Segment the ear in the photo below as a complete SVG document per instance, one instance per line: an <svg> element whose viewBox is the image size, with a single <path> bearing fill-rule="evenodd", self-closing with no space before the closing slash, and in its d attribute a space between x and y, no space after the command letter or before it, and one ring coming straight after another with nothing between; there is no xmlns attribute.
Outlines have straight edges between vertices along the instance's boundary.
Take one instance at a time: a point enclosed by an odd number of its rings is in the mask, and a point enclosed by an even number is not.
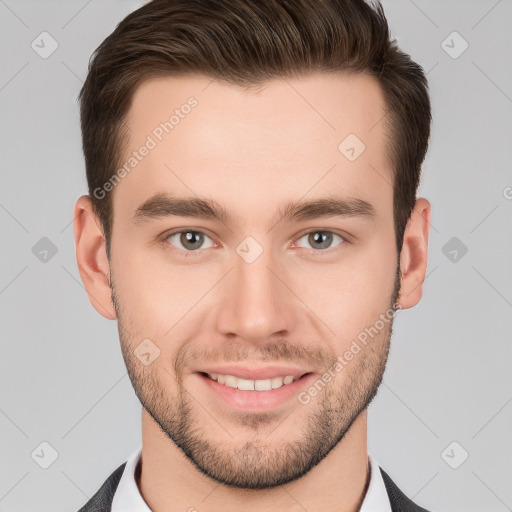
<svg viewBox="0 0 512 512"><path fill-rule="evenodd" d="M418 198L416 202L406 227L404 234L404 240L400 257L400 266L402 273L402 278L399 298L398 303L405 309L411 308L418 304L422 296L422 288L426 273L427 265L428 239L430 226L431 208L429 201L424 198Z"/></svg>
<svg viewBox="0 0 512 512"><path fill-rule="evenodd" d="M103 316L108 319L113 320L117 318L116 312L113 304L109 282L110 265L107 258L105 241L100 222L93 210L90 196L84 195L77 200L74 210L74 235L76 250L76 256L79 272L92 306Z"/></svg>

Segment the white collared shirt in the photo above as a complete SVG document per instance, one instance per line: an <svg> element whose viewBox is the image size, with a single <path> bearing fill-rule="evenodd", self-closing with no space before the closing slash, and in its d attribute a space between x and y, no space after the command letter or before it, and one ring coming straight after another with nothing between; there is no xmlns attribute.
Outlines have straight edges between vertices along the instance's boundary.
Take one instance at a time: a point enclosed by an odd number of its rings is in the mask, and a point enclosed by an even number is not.
<svg viewBox="0 0 512 512"><path fill-rule="evenodd" d="M135 469L141 454L142 447L140 446L130 457L127 462L115 493L112 504L111 512L152 512L144 500L141 495L135 479ZM379 467L379 465L375 458L368 454L371 470L370 482L363 502L359 512L391 512L391 506L387 492Z"/></svg>

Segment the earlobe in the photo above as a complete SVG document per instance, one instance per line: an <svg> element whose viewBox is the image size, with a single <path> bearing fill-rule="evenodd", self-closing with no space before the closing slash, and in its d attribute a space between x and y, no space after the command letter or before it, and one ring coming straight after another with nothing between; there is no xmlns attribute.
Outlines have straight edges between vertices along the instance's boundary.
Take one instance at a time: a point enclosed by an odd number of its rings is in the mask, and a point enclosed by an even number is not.
<svg viewBox="0 0 512 512"><path fill-rule="evenodd" d="M402 275L400 293L398 302L404 310L413 307L418 304L422 296L422 290L427 268L428 252L428 241L430 225L431 207L429 201L424 198L418 198L408 222L404 234L404 239L400 259L400 264Z"/></svg>
<svg viewBox="0 0 512 512"><path fill-rule="evenodd" d="M90 301L96 311L106 318L113 320L117 318L115 309L112 303L111 291L109 283L110 266L106 254L105 240L98 220L93 210L90 196L85 195L78 198L74 210L74 234L77 264L81 278L87 292Z"/></svg>

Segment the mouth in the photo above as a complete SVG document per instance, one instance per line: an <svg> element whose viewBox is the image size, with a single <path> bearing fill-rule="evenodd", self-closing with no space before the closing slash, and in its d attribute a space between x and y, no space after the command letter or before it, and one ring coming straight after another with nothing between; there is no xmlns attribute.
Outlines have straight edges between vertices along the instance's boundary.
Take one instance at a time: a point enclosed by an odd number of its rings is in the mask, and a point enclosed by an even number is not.
<svg viewBox="0 0 512 512"><path fill-rule="evenodd" d="M243 379L232 375L206 372L197 372L196 374L212 396L221 406L244 411L264 411L291 403L293 398L304 388L314 382L316 373L310 372L294 375L287 375L277 376L267 379ZM298 400L295 401L300 404Z"/></svg>
<svg viewBox="0 0 512 512"><path fill-rule="evenodd" d="M269 391L289 385L293 382L298 380L312 372L296 375L286 375L265 379L246 379L226 374L203 372L198 372L203 376L217 382L222 385L243 391Z"/></svg>

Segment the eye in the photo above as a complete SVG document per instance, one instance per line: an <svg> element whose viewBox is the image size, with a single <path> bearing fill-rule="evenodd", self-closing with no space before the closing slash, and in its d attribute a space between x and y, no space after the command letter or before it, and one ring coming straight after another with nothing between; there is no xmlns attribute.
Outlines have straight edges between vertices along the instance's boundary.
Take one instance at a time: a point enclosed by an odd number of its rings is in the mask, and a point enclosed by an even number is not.
<svg viewBox="0 0 512 512"><path fill-rule="evenodd" d="M181 231L164 235L163 241L172 245L176 243L181 245L181 248L178 244L178 249L184 250L188 253L199 252L198 249L206 249L215 245L212 241L211 245L204 247L203 246L205 239L212 240L206 235L200 231L188 230ZM187 257L190 254L186 254Z"/></svg>
<svg viewBox="0 0 512 512"><path fill-rule="evenodd" d="M305 234L298 239L299 241L306 237L308 243L315 249L323 250L330 249L334 238L335 237L339 238L342 242L338 246L345 242L344 238L340 235L337 234L330 231L316 230Z"/></svg>
<svg viewBox="0 0 512 512"><path fill-rule="evenodd" d="M195 230L184 230L162 235L162 240L164 244L172 249L176 249L184 252L184 256L195 256L203 252L199 249L207 249L215 246L215 243L205 233ZM327 251L336 247L331 247L336 236L340 241L339 246L343 244L345 240L342 236L333 232L326 230L316 230L303 235L297 240L296 245L300 240L305 239L310 246L318 252ZM209 240L211 242L205 246L205 240Z"/></svg>

